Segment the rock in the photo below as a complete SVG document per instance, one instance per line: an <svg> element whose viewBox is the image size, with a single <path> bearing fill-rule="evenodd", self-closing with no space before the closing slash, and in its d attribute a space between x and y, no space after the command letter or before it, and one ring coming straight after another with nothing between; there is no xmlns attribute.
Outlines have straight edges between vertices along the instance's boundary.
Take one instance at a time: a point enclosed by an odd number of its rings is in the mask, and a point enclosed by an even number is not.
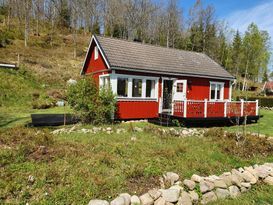
<svg viewBox="0 0 273 205"><path fill-rule="evenodd" d="M264 179L269 175L269 171L267 167L268 166L261 166L263 165L259 166L254 169L256 172L258 177L262 179Z"/></svg>
<svg viewBox="0 0 273 205"><path fill-rule="evenodd" d="M193 203L196 204L198 203L199 198L198 194L194 191L189 191L189 195Z"/></svg>
<svg viewBox="0 0 273 205"><path fill-rule="evenodd" d="M124 197L118 196L118 197L111 201L110 204L111 205L126 205L126 202Z"/></svg>
<svg viewBox="0 0 273 205"><path fill-rule="evenodd" d="M265 183L269 185L273 185L273 177L271 176L269 176L265 178L264 181Z"/></svg>
<svg viewBox="0 0 273 205"><path fill-rule="evenodd" d="M131 200L131 196L127 193L123 193L119 195L119 196L123 197L125 201L125 205L130 205Z"/></svg>
<svg viewBox="0 0 273 205"><path fill-rule="evenodd" d="M240 187L241 187L241 183L243 179L238 176L239 175L233 174L231 176L231 182L232 184L237 186Z"/></svg>
<svg viewBox="0 0 273 205"><path fill-rule="evenodd" d="M198 175L194 174L195 175L192 175L191 179L192 181L200 183L203 179L204 178Z"/></svg>
<svg viewBox="0 0 273 205"><path fill-rule="evenodd" d="M181 192L176 189L162 189L158 190L162 193L163 200L164 199L168 202L177 202L179 198L180 193Z"/></svg>
<svg viewBox="0 0 273 205"><path fill-rule="evenodd" d="M31 175L29 175L28 177L28 181L31 185L32 184L35 182L35 177Z"/></svg>
<svg viewBox="0 0 273 205"><path fill-rule="evenodd" d="M188 135L190 132L186 130L182 130L182 134L184 135Z"/></svg>
<svg viewBox="0 0 273 205"><path fill-rule="evenodd" d="M173 172L168 172L164 175L163 176L164 180L166 183L170 183L170 185L172 185L179 180L179 175Z"/></svg>
<svg viewBox="0 0 273 205"><path fill-rule="evenodd" d="M155 189L152 189L148 191L149 194L152 198L154 200L158 199L161 195L161 192L159 190Z"/></svg>
<svg viewBox="0 0 273 205"><path fill-rule="evenodd" d="M89 205L109 205L109 202L105 200L101 200L93 199L95 200L90 200L88 204Z"/></svg>
<svg viewBox="0 0 273 205"><path fill-rule="evenodd" d="M259 178L257 174L257 173L252 166L248 166L250 167L244 167L245 171L247 171L253 175L256 179L257 181Z"/></svg>
<svg viewBox="0 0 273 205"><path fill-rule="evenodd" d="M169 188L170 189L175 189L179 191L180 192L181 192L185 189L184 188L178 185L174 185Z"/></svg>
<svg viewBox="0 0 273 205"><path fill-rule="evenodd" d="M242 187L240 188L244 187L248 189L252 188L251 187L251 184L250 183L242 182L241 185Z"/></svg>
<svg viewBox="0 0 273 205"><path fill-rule="evenodd" d="M230 195L233 199L234 198L240 195L240 191L238 187L236 186L230 186L229 189Z"/></svg>
<svg viewBox="0 0 273 205"><path fill-rule="evenodd" d="M242 173L235 169L232 169L231 173L233 174L231 175L235 175L238 179L240 182L240 183L244 181L243 176L242 178Z"/></svg>
<svg viewBox="0 0 273 205"><path fill-rule="evenodd" d="M247 188L242 186L240 189L241 192L244 193L248 191L248 189Z"/></svg>
<svg viewBox="0 0 273 205"><path fill-rule="evenodd" d="M136 141L138 139L135 137L131 137L131 141Z"/></svg>
<svg viewBox="0 0 273 205"><path fill-rule="evenodd" d="M245 170L241 167L237 170L241 173L245 172L243 171Z"/></svg>
<svg viewBox="0 0 273 205"><path fill-rule="evenodd" d="M207 181L204 180L200 182L200 189L201 193L205 193L214 189L214 183Z"/></svg>
<svg viewBox="0 0 273 205"><path fill-rule="evenodd" d="M202 197L201 204L206 204L210 202L216 201L217 199L217 198L216 194L212 191L210 192L209 192L203 195Z"/></svg>
<svg viewBox="0 0 273 205"><path fill-rule="evenodd" d="M183 191L180 198L179 199L177 205L192 205L192 201L189 194L187 192Z"/></svg>
<svg viewBox="0 0 273 205"><path fill-rule="evenodd" d="M215 192L216 196L220 199L222 199L226 198L230 196L230 193L227 189L217 188Z"/></svg>
<svg viewBox="0 0 273 205"><path fill-rule="evenodd" d="M232 184L232 179L231 175L223 175L225 176L221 176L221 178L225 183L227 186L231 186Z"/></svg>
<svg viewBox="0 0 273 205"><path fill-rule="evenodd" d="M145 195L144 193L141 197L140 195L140 200L142 205L151 205L155 202L154 201L151 196L147 193Z"/></svg>
<svg viewBox="0 0 273 205"><path fill-rule="evenodd" d="M215 188L221 188L226 189L227 187L226 182L225 184L224 180L215 180L214 183Z"/></svg>
<svg viewBox="0 0 273 205"><path fill-rule="evenodd" d="M112 131L112 128L111 127L107 127L106 130L107 131Z"/></svg>
<svg viewBox="0 0 273 205"><path fill-rule="evenodd" d="M154 205L166 205L166 200L161 197L157 199L154 203Z"/></svg>
<svg viewBox="0 0 273 205"><path fill-rule="evenodd" d="M140 205L141 203L139 197L135 195L131 196L130 202L131 200L131 205Z"/></svg>
<svg viewBox="0 0 273 205"><path fill-rule="evenodd" d="M257 183L257 179L249 172L248 171L244 171L242 174L243 179L247 182L250 182L252 184L256 184Z"/></svg>
<svg viewBox="0 0 273 205"><path fill-rule="evenodd" d="M195 187L195 182L191 180L185 179L183 182L183 183L189 190L193 190Z"/></svg>

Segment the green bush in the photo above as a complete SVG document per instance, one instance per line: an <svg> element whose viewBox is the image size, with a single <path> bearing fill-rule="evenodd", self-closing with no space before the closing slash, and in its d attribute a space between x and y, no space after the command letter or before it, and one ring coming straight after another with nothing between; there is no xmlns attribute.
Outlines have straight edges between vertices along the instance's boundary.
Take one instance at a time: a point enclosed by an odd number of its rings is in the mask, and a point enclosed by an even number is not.
<svg viewBox="0 0 273 205"><path fill-rule="evenodd" d="M255 97L248 97L247 99L248 101L252 101L259 100L259 106L264 107L273 107L273 98L271 97L264 97L259 96ZM243 98L244 97L240 98L243 99Z"/></svg>
<svg viewBox="0 0 273 205"><path fill-rule="evenodd" d="M116 106L116 102L115 97L110 89L103 89L99 90L98 87L92 78L90 79L83 79L77 82L77 84L69 86L68 91L67 98L68 102L72 108L81 119L85 123L90 123L99 124L108 123L112 121L113 119Z"/></svg>

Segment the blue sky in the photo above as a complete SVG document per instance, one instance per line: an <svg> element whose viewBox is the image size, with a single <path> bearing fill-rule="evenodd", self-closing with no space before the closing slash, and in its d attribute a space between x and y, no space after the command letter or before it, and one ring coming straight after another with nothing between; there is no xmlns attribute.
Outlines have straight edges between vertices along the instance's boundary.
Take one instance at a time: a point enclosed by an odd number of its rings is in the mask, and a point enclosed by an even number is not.
<svg viewBox="0 0 273 205"><path fill-rule="evenodd" d="M248 25L253 22L257 24L260 29L268 31L271 37L271 41L273 43L273 0L201 0L206 5L214 5L216 12L216 17L219 19L225 20L232 29L239 30L242 34L246 30ZM187 16L189 9L192 7L196 0L178 0L179 5L183 10L184 16ZM270 64L269 69L273 71L273 56ZM273 44L271 43L271 50L273 48Z"/></svg>

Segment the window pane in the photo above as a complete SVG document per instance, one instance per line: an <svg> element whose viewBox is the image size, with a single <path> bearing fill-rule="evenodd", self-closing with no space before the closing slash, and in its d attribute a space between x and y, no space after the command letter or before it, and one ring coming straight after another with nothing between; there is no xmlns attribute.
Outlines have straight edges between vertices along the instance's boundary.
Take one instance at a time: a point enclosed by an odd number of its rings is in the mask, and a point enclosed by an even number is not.
<svg viewBox="0 0 273 205"><path fill-rule="evenodd" d="M155 97L155 81L153 80L146 80L146 97L156 98Z"/></svg>
<svg viewBox="0 0 273 205"><path fill-rule="evenodd" d="M123 97L127 97L128 95L128 79L126 78L118 78L117 92L118 96Z"/></svg>
<svg viewBox="0 0 273 205"><path fill-rule="evenodd" d="M220 100L221 98L221 87L222 87L219 83L217 86L217 97L216 95L217 100Z"/></svg>
<svg viewBox="0 0 273 205"><path fill-rule="evenodd" d="M183 92L183 83L177 83L177 92Z"/></svg>
<svg viewBox="0 0 273 205"><path fill-rule="evenodd" d="M132 96L135 97L141 97L142 93L142 80L138 79L133 79L133 89Z"/></svg>
<svg viewBox="0 0 273 205"><path fill-rule="evenodd" d="M215 100L215 92L216 88L215 84L211 84L211 91L210 95L212 100Z"/></svg>

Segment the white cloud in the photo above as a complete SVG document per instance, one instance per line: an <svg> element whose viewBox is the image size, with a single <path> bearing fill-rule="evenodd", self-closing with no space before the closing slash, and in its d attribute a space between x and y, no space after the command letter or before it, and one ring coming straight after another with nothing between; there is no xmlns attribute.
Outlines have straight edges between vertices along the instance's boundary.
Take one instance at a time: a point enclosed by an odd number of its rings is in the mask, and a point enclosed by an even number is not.
<svg viewBox="0 0 273 205"><path fill-rule="evenodd" d="M228 16L226 18L232 28L237 29L238 29L242 32L244 32L247 28L249 24L253 22L258 25L259 28L263 30L267 30L272 38L273 36L273 1L269 2L267 2L248 9L235 11Z"/></svg>
<svg viewBox="0 0 273 205"><path fill-rule="evenodd" d="M273 49L272 40L273 42L273 1L268 1L270 2L263 2L263 3L256 6L248 9L240 10L235 11L227 16L226 19L229 24L232 28L237 30L237 29L241 32L243 32L247 30L248 25L252 23L253 22L258 25L259 29L268 31L271 37L271 49ZM269 69L272 69L272 65L270 65ZM273 54L271 57L272 61L271 62L273 61Z"/></svg>

